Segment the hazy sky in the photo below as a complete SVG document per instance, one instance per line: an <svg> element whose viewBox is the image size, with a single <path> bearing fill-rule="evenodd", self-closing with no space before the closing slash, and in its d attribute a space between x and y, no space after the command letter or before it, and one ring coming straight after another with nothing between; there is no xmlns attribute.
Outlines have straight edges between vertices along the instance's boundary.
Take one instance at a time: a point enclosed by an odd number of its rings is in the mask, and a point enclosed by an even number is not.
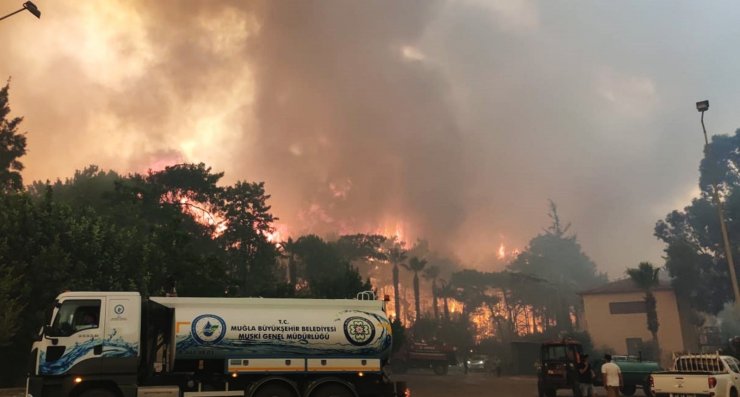
<svg viewBox="0 0 740 397"><path fill-rule="evenodd" d="M26 12L0 22L0 77L12 76L11 97L12 114L24 116L23 130L28 131L28 155L24 157L26 182L67 177L90 163L121 172L145 170L179 162L203 162L226 174L226 180L265 181L283 233L399 232L407 239L428 238L433 248L454 253L467 263L483 269L501 268L494 255L502 242L508 249L521 248L547 225L548 198L556 201L562 218L570 222L586 253L611 277L623 276L625 268L646 259L662 265L662 245L652 236L654 223L672 209L682 208L697 191L698 169L703 143L695 101L707 98L712 104L706 120L712 133L730 134L740 123L731 112L740 105L739 72L740 7L735 2L659 1L571 1L485 0L351 2L347 1L99 1L91 2L34 0L44 14L39 21ZM0 0L0 15L15 10L23 1Z"/></svg>

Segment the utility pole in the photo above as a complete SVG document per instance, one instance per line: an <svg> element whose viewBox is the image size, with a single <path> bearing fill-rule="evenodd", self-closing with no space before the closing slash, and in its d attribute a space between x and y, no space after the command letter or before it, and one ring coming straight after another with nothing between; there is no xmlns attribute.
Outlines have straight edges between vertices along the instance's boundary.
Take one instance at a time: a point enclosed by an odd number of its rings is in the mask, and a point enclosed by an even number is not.
<svg viewBox="0 0 740 397"><path fill-rule="evenodd" d="M732 252L724 219L722 202L720 201L718 188L716 182L712 181L713 198L717 207L721 231L730 274L731 282L734 293L735 306L740 308L740 290L738 284ZM703 130L705 141L705 155L708 159L710 148L708 138L704 122L704 112L708 110L709 106L708 100L707 100L696 103L697 110L701 113L701 123Z"/></svg>

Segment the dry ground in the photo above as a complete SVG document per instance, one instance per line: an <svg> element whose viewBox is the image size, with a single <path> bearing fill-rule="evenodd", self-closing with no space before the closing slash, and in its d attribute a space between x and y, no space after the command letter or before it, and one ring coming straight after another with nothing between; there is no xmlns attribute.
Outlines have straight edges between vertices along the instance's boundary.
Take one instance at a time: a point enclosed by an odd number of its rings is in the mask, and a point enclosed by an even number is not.
<svg viewBox="0 0 740 397"><path fill-rule="evenodd" d="M503 376L499 379L493 375L481 373L472 373L465 375L461 373L453 372L445 376L436 376L430 371L417 370L404 375L394 375L391 379L406 381L413 397L537 397L537 383L535 377L515 377ZM606 396L605 391L601 388L596 388L595 396ZM558 392L558 396L572 396L567 391L563 390ZM634 396L644 396L639 389Z"/></svg>
<svg viewBox="0 0 740 397"><path fill-rule="evenodd" d="M499 378L489 374L477 373L463 374L453 370L450 374L443 376L434 375L431 371L417 370L412 370L409 374L392 376L393 380L401 380L406 381L408 386L411 390L411 397L537 397L536 378L532 377L510 377L506 376ZM20 388L0 389L0 397L23 397L24 389ZM605 396L603 389L597 387L596 396ZM559 391L558 396L571 396L565 391ZM635 396L644 396L639 390Z"/></svg>

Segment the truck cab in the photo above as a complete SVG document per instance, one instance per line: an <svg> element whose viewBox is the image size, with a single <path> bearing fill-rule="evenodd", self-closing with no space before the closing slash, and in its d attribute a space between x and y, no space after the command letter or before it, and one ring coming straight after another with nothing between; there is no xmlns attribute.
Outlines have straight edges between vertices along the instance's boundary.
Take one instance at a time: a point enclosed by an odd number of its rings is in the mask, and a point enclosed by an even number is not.
<svg viewBox="0 0 740 397"><path fill-rule="evenodd" d="M538 393L540 397L554 397L557 393L557 389L564 389L573 390L575 386L577 366L580 363L583 352L582 345L577 341L570 339L560 339L562 340L549 341L542 344L540 350L540 365L538 371ZM574 395L578 395L576 391L574 391Z"/></svg>
<svg viewBox="0 0 740 397"><path fill-rule="evenodd" d="M79 394L94 384L115 383L122 392L135 393L139 367L142 363L142 348L147 348L146 343L142 344L142 300L138 292L64 292L57 297L48 324L44 326L32 348L32 366L29 370L29 394L33 397ZM163 328L160 333L167 334Z"/></svg>

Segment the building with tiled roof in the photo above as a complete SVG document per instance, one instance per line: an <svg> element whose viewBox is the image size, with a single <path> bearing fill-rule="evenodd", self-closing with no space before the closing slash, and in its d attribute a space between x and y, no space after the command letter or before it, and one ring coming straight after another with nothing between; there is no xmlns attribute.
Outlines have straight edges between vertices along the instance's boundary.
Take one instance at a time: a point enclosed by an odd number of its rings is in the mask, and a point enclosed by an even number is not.
<svg viewBox="0 0 740 397"><path fill-rule="evenodd" d="M631 279L623 279L608 283L580 293L583 303L583 322L592 339L595 348L612 350L616 354L637 356L649 350L647 348L653 337L647 328L645 299L645 292L634 284ZM695 328L688 320L688 310L682 310L684 305L680 305L668 280L661 280L659 286L653 289L659 325L658 338L662 353L659 361L667 365L673 352L696 351L698 340Z"/></svg>

